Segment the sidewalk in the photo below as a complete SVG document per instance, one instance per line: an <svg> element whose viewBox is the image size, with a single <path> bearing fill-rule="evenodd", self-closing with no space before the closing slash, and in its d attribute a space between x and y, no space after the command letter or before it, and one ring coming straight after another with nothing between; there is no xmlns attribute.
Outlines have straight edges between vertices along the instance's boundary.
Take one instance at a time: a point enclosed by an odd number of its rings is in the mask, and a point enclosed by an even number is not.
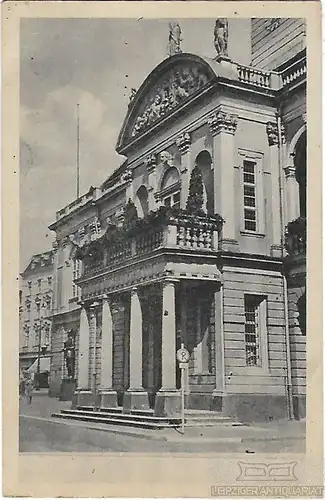
<svg viewBox="0 0 325 500"><path fill-rule="evenodd" d="M61 409L70 409L71 403L60 401L55 398L45 397L36 393L33 397L32 405L28 405L25 399L21 398L20 403L20 415L35 419L46 420L54 422L60 425L76 426L81 428L90 429L146 439L176 443L249 443L266 442L295 441L304 442L305 438L306 428L304 421L291 421L285 420L268 423L253 423L249 425L239 426L233 426L230 424L222 424L216 427L186 427L183 436L180 429L167 429L157 430L133 428L128 426L123 426L99 424L79 421L54 419L50 414L61 411Z"/></svg>

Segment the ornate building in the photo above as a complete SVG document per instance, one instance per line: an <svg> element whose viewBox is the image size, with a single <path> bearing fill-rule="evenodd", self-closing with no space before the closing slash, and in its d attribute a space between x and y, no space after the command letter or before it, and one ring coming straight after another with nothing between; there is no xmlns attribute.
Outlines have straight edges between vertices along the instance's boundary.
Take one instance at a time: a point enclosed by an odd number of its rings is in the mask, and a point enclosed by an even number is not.
<svg viewBox="0 0 325 500"><path fill-rule="evenodd" d="M53 259L53 255L52 251L46 251L41 254L33 255L27 267L20 277L19 307L20 329L19 355L20 365L20 369L27 369L33 373L37 373L38 365L38 357L40 357L41 386L48 387L48 375L50 370L52 311Z"/></svg>
<svg viewBox="0 0 325 500"><path fill-rule="evenodd" d="M211 409L242 420L301 417L305 415L306 344L304 316L305 296L306 135L306 59L303 21L298 19L252 20L251 45L252 65L245 66L233 60L228 39L231 35L231 23L223 19L216 21L215 34L216 59L176 51L155 68L132 98L115 149L128 159L98 188L93 189L58 212L51 229L56 231L53 347L60 355L52 357L51 380L57 380L54 390L58 389L65 365L61 349L69 330L76 330L75 367L76 390L73 399L73 406L123 406L125 410L153 408L156 415L177 415L180 407L180 375L175 352L183 342L191 355L186 372L186 403L188 408Z"/></svg>

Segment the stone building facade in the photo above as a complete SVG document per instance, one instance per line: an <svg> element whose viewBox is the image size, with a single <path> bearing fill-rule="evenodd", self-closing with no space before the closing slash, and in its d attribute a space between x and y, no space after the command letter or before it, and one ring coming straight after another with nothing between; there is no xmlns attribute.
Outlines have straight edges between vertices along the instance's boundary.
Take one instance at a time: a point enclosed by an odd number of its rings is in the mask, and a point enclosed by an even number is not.
<svg viewBox="0 0 325 500"><path fill-rule="evenodd" d="M153 408L156 415L177 415L180 407L180 375L175 352L183 342L191 354L186 374L186 404L188 408L211 409L242 420L305 416L306 340L302 319L305 288L305 241L301 227L306 228L306 61L303 21L294 20L292 51L283 59L281 44L274 41L286 37L288 20L281 20L269 37L270 20L252 21L252 66L239 65L225 50L214 59L179 52L160 63L145 80L132 99L118 139L116 150L128 159L98 188L94 188L57 213L56 220L50 227L56 234L54 289L54 317L53 338L59 353L68 330L76 329L75 362L76 390L73 399L73 406L123 406L125 410ZM62 378L63 360L52 356L51 380ZM258 38L270 57L266 66L258 65ZM200 196L193 196L194 179L198 177Z"/></svg>
<svg viewBox="0 0 325 500"><path fill-rule="evenodd" d="M48 387L48 374L50 370L52 313L52 304L53 298L52 294L53 278L53 251L46 251L41 254L33 255L27 267L20 277L19 308L20 328L19 351L19 361L20 369L29 369L35 362L35 373L37 360L39 355L41 359L41 365L40 363L42 385Z"/></svg>

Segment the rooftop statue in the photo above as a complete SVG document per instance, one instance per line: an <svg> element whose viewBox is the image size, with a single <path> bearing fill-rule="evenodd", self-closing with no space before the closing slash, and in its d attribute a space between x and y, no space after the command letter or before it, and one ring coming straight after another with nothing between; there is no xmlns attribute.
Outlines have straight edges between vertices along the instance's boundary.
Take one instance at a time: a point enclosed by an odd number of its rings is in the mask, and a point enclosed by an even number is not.
<svg viewBox="0 0 325 500"><path fill-rule="evenodd" d="M181 30L180 26L178 22L170 22L169 25L169 30L170 30L169 34L168 51L168 56L172 56L178 53L182 52L180 47L182 39L181 36Z"/></svg>
<svg viewBox="0 0 325 500"><path fill-rule="evenodd" d="M228 22L227 18L218 18L216 21L215 25L214 34L214 43L218 56L228 56Z"/></svg>

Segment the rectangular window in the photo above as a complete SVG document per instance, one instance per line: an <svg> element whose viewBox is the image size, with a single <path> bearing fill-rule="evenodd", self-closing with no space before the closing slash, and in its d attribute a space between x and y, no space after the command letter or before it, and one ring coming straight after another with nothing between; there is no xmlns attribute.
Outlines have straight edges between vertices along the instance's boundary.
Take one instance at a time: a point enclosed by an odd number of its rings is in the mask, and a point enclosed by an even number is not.
<svg viewBox="0 0 325 500"><path fill-rule="evenodd" d="M243 165L243 177L244 199L244 229L248 231L257 231L257 215L256 192L256 163L248 160L244 160Z"/></svg>
<svg viewBox="0 0 325 500"><path fill-rule="evenodd" d="M244 298L245 320L245 350L246 366L262 367L263 363L265 364L267 355L266 312L266 298L264 297L253 295L245 295Z"/></svg>
<svg viewBox="0 0 325 500"><path fill-rule="evenodd" d="M77 298L80 297L80 288L73 282L80 277L81 271L81 261L77 259L75 259L73 265L73 277L72 292L72 296L73 298Z"/></svg>

